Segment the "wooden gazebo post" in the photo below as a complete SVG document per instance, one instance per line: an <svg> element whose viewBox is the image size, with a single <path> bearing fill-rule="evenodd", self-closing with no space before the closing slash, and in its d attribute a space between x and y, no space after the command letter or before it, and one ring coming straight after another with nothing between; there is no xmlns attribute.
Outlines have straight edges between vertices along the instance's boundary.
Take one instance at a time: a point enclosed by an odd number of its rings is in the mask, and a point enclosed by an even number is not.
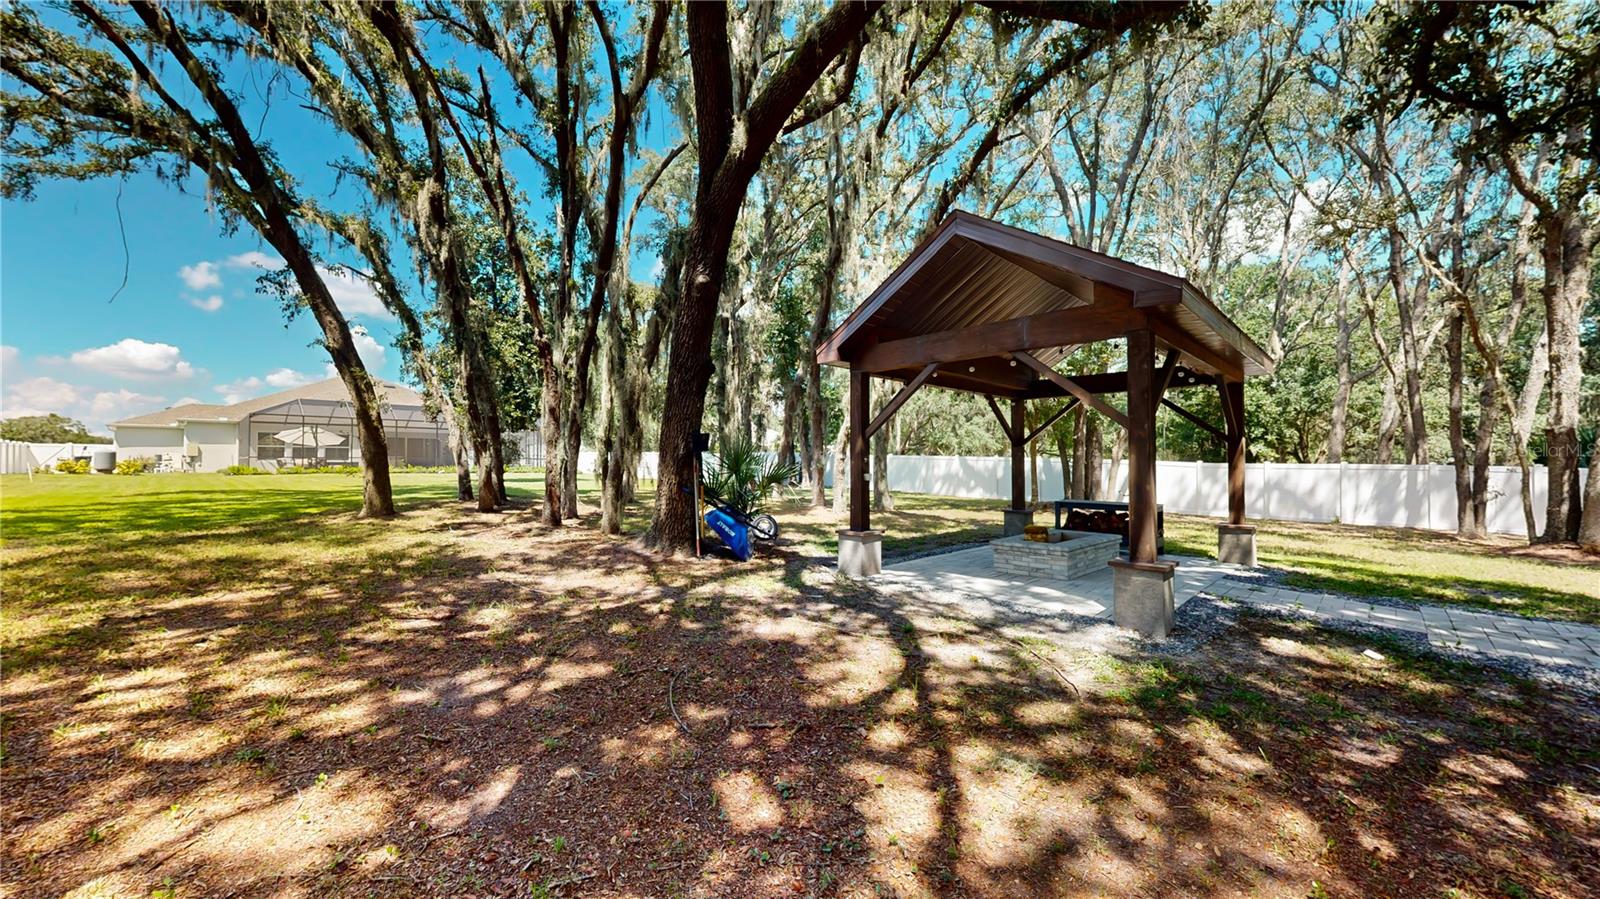
<svg viewBox="0 0 1600 899"><path fill-rule="evenodd" d="M866 576L879 574L882 564L882 533L871 529L867 471L870 430L871 377L869 371L853 366L849 373L848 422L849 478L848 487L849 527L838 532L840 573L853 576Z"/></svg>
<svg viewBox="0 0 1600 899"><path fill-rule="evenodd" d="M1007 435L1010 446L1010 468L1011 506L1004 511L1003 536L1010 536L1023 533L1024 528L1033 522L1033 511L1027 503L1026 488L1026 454L1025 401L1013 398L1010 403L1010 424Z"/></svg>
<svg viewBox="0 0 1600 899"><path fill-rule="evenodd" d="M1157 514L1155 418L1160 399L1155 364L1155 338L1147 326L1127 332L1127 395L1129 559L1109 562L1113 570L1114 621L1120 626L1132 628L1154 639L1164 639L1172 629L1174 614L1173 577L1176 563L1157 559Z"/></svg>
<svg viewBox="0 0 1600 899"><path fill-rule="evenodd" d="M1252 566L1257 564L1255 540L1256 527L1245 523L1245 476L1246 454L1244 389L1243 380L1226 380L1217 384L1224 415L1225 442L1228 471L1228 495L1229 517L1226 523L1218 525L1218 558L1221 562Z"/></svg>

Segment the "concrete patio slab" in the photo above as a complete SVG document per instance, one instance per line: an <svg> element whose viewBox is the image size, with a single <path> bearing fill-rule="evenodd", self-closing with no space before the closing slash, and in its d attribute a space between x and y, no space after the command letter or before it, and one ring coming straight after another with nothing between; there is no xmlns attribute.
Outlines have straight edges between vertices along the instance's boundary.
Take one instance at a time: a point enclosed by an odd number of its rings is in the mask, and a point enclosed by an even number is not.
<svg viewBox="0 0 1600 899"><path fill-rule="evenodd" d="M1180 608L1201 591L1270 610L1317 619L1350 622L1426 636L1430 644L1444 649L1600 670L1600 627L1566 622L1551 622L1459 608L1421 604L1414 608L1284 587L1247 568L1194 557L1161 556L1178 564L1172 583L1174 608ZM949 604L953 612L984 618L1039 619L1070 615L1109 620L1113 619L1113 573L1109 567L1072 579L1010 575L995 569L991 547L984 545L886 565L872 581L883 586L914 591L923 601Z"/></svg>

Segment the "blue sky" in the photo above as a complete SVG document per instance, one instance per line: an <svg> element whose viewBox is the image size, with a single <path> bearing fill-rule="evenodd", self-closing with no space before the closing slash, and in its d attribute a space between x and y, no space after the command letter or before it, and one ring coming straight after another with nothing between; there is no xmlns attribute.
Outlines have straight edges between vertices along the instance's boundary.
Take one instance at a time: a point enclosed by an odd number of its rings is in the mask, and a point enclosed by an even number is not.
<svg viewBox="0 0 1600 899"><path fill-rule="evenodd" d="M5 202L0 209L0 344L4 344L3 415L62 412L98 428L108 421L184 401L229 402L326 376L327 354L313 343L321 332L307 315L287 323L275 299L254 292L259 263L276 259L250 232L226 236L202 195L185 194L149 175L130 178L122 187L123 230L117 226L117 181L41 184L35 202ZM381 377L398 377L397 351L389 347L394 326L364 284L346 276L333 280L346 313L369 332L365 356ZM127 285L117 294L127 260Z"/></svg>
<svg viewBox="0 0 1600 899"><path fill-rule="evenodd" d="M59 411L101 431L107 422L183 402L232 402L330 376L327 353L314 344L321 332L308 314L287 322L276 299L254 291L261 264L274 265L277 256L248 228L228 236L221 217L209 208L200 180L188 178L186 191L145 172L122 181L42 182L33 201L0 201L0 418ZM226 69L247 117L260 116L261 130L302 185L334 208L352 208L362 196L354 186L336 187L329 164L339 157L356 155L352 145L303 108L282 79L273 84L241 64ZM357 337L369 366L382 378L400 379L399 352L391 346L397 327L361 279L331 270L329 284L351 324L366 333ZM641 144L660 151L678 139L672 117L653 90L649 126ZM639 245L649 226L643 214L635 232L634 275L646 278L656 262L654 253ZM547 206L533 172L507 159L538 206ZM120 185L123 228L116 217ZM404 278L411 271L407 262L396 266ZM356 262L335 253L330 262ZM118 294L126 265L127 284ZM535 208L535 220L549 214Z"/></svg>

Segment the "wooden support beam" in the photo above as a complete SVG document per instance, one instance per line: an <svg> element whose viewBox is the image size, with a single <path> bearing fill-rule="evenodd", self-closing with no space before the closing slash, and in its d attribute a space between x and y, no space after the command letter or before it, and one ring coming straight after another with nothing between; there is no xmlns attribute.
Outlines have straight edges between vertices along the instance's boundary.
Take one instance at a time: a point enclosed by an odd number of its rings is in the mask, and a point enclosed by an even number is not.
<svg viewBox="0 0 1600 899"><path fill-rule="evenodd" d="M943 380L952 376L958 376L994 385L997 393L1008 395L1021 392L1032 382L1032 374L1000 357L964 360L957 363L936 363L938 380Z"/></svg>
<svg viewBox="0 0 1600 899"><path fill-rule="evenodd" d="M1172 410L1192 423L1206 431L1225 444L1227 438L1224 431L1192 412L1178 405L1169 399L1163 398L1160 404Z"/></svg>
<svg viewBox="0 0 1600 899"><path fill-rule="evenodd" d="M1025 317L884 342L865 348L851 364L873 372L918 366L931 362L949 363L992 356L1002 356L1011 351L1090 343L1120 337L1129 329L1144 324L1143 314L1121 304L1098 304L1053 311ZM840 362L841 358L827 346L817 354L819 363Z"/></svg>
<svg viewBox="0 0 1600 899"><path fill-rule="evenodd" d="M1126 393L1126 373L1120 371L1088 374L1072 374L1071 379L1082 388L1095 395ZM1212 387L1217 381L1215 376L1197 372L1180 363L1173 373L1167 387L1168 391L1199 387ZM1051 381L1036 379L1029 383L1026 399L1047 399L1067 395Z"/></svg>
<svg viewBox="0 0 1600 899"><path fill-rule="evenodd" d="M849 513L850 531L864 532L870 530L870 499L867 488L868 441L866 435L869 414L871 375L866 371L851 369L849 381Z"/></svg>
<svg viewBox="0 0 1600 899"><path fill-rule="evenodd" d="M1071 398L1059 409L1042 423L1027 434L1023 441L1024 445L1029 444L1063 416L1079 405L1079 400Z"/></svg>
<svg viewBox="0 0 1600 899"><path fill-rule="evenodd" d="M1011 446L1011 487L1012 501L1011 510L1021 510L1027 508L1025 442L1021 438L1025 429L1025 400L1014 398L1011 402L1011 431L1014 436Z"/></svg>
<svg viewBox="0 0 1600 899"><path fill-rule="evenodd" d="M1127 333L1128 409L1128 447L1129 561L1133 563L1154 563L1157 557L1155 416L1157 379L1154 367L1154 335L1148 328Z"/></svg>
<svg viewBox="0 0 1600 899"><path fill-rule="evenodd" d="M1081 402L1127 429L1129 425L1129 419L1127 415L1106 403L1077 384L1071 379L1055 371L1027 352L1015 352L1010 356L1031 367L1047 379L1055 383Z"/></svg>
<svg viewBox="0 0 1600 899"><path fill-rule="evenodd" d="M1226 430L1225 439L1228 470L1228 490L1229 524L1240 525L1245 524L1245 492L1246 454L1244 385L1242 380L1224 382L1218 386L1224 412Z"/></svg>
<svg viewBox="0 0 1600 899"><path fill-rule="evenodd" d="M888 421L897 410L924 384L937 368L937 363L928 363L916 377L897 392L866 428L866 438L870 440Z"/></svg>
<svg viewBox="0 0 1600 899"><path fill-rule="evenodd" d="M985 393L985 399L989 407L999 422L1003 432L1006 436L1009 443L1016 443L1016 435L1012 432L1010 424L1005 415L1000 409L993 396Z"/></svg>
<svg viewBox="0 0 1600 899"><path fill-rule="evenodd" d="M1177 370L1177 361L1181 354L1177 348L1170 348L1162 367L1157 374L1157 388L1155 396L1158 401L1164 398L1165 393L1170 385Z"/></svg>
<svg viewBox="0 0 1600 899"><path fill-rule="evenodd" d="M1224 356L1168 322L1156 316L1150 316L1148 325L1163 341L1216 370L1226 379L1242 379L1244 375L1241 362Z"/></svg>

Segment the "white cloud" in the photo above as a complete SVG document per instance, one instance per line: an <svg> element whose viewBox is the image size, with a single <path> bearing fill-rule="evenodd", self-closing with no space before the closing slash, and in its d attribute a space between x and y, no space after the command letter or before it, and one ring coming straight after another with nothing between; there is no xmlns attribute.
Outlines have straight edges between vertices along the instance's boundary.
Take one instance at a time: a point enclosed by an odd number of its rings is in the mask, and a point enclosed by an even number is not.
<svg viewBox="0 0 1600 899"><path fill-rule="evenodd" d="M0 405L0 416L7 418L55 413L65 414L81 400L80 390L74 386L50 377L36 377L8 385Z"/></svg>
<svg viewBox="0 0 1600 899"><path fill-rule="evenodd" d="M367 278L356 270L322 266L316 267L338 308L347 316L367 316L386 319L393 317L376 294ZM225 258L220 265L232 269L276 270L284 267L284 262L280 257L260 251L248 251Z"/></svg>
<svg viewBox="0 0 1600 899"><path fill-rule="evenodd" d="M74 365L102 373L123 377L139 379L171 377L186 378L196 373L190 363L182 360L179 348L170 344L148 342L133 338L126 338L108 346L82 350L72 353L70 359Z"/></svg>
<svg viewBox="0 0 1600 899"><path fill-rule="evenodd" d="M202 400L191 396L185 396L173 402L172 407L193 404L199 404L203 402Z"/></svg>
<svg viewBox="0 0 1600 899"><path fill-rule="evenodd" d="M260 394L266 386L265 380L255 375L218 385L214 389L221 397L222 403L230 405L251 398Z"/></svg>
<svg viewBox="0 0 1600 899"><path fill-rule="evenodd" d="M357 325L351 328L353 340L358 353L369 370L376 372L381 369L385 361L385 347L377 342L363 326Z"/></svg>
<svg viewBox="0 0 1600 899"><path fill-rule="evenodd" d="M20 361L20 352L16 347L8 345L0 345L0 378L8 379L13 376Z"/></svg>
<svg viewBox="0 0 1600 899"><path fill-rule="evenodd" d="M7 418L28 415L60 414L83 422L91 432L103 432L108 422L162 408L165 404L164 397L139 393L126 389L97 391L92 388L81 387L48 377L37 377L9 385L0 404L0 415Z"/></svg>
<svg viewBox="0 0 1600 899"><path fill-rule="evenodd" d="M265 376L264 381L268 386L283 389L307 384L317 380L315 375L297 371L287 368L279 368Z"/></svg>
<svg viewBox="0 0 1600 899"><path fill-rule="evenodd" d="M203 261L190 265L182 266L178 273L180 278L190 290L199 291L218 288L222 283L217 264L210 261Z"/></svg>
<svg viewBox="0 0 1600 899"><path fill-rule="evenodd" d="M87 403L87 414L82 417L92 427L98 427L106 422L113 421L161 408L164 403L164 397L142 394L125 389L97 392Z"/></svg>
<svg viewBox="0 0 1600 899"><path fill-rule="evenodd" d="M318 269L336 304L347 316L369 316L381 318L392 318L367 279L345 270L334 270L319 266Z"/></svg>
<svg viewBox="0 0 1600 899"><path fill-rule="evenodd" d="M233 255L224 260L224 264L231 268L254 268L272 270L283 266L283 260L277 256L258 251L248 251L243 253Z"/></svg>
<svg viewBox="0 0 1600 899"><path fill-rule="evenodd" d="M223 305L223 300L221 296L214 294L204 298L190 298L189 303L195 307L206 312L215 312L221 309Z"/></svg>
<svg viewBox="0 0 1600 899"><path fill-rule="evenodd" d="M226 404L231 404L262 395L268 391L285 389L310 383L318 379L316 375L287 368L279 368L263 376L251 376L215 386L215 390L221 397L221 401Z"/></svg>

